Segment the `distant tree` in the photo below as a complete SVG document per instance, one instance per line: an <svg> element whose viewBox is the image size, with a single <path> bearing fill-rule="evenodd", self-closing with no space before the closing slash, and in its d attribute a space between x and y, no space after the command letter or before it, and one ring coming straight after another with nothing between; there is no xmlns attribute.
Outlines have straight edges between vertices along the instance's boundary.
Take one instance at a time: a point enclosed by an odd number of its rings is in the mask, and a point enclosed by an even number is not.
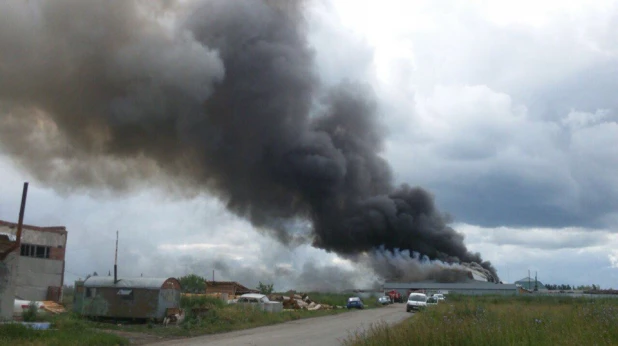
<svg viewBox="0 0 618 346"><path fill-rule="evenodd" d="M205 278L195 274L191 274L178 278L182 288L182 292L189 293L205 293Z"/></svg>
<svg viewBox="0 0 618 346"><path fill-rule="evenodd" d="M86 280L91 277L94 276L98 276L98 274L95 270L92 275L90 274L87 275L85 279Z"/></svg>
<svg viewBox="0 0 618 346"><path fill-rule="evenodd" d="M261 294L269 295L269 294L273 293L274 289L274 284L264 284L260 281L258 285L257 290L259 290Z"/></svg>

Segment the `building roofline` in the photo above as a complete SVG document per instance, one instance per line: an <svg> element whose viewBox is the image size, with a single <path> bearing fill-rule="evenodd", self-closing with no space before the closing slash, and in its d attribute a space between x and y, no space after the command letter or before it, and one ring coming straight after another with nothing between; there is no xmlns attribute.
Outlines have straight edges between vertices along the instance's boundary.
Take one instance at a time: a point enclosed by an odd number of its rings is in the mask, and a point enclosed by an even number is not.
<svg viewBox="0 0 618 346"><path fill-rule="evenodd" d="M245 290L243 291L259 292L259 290L249 288L235 281L211 281L205 280L206 286L206 288L216 288L217 286L234 285L242 291Z"/></svg>
<svg viewBox="0 0 618 346"><path fill-rule="evenodd" d="M170 280L175 280L181 287L179 279L173 277L125 277L119 278L117 282L114 282L114 278L110 276L92 276L82 282L85 288L125 288L148 289L162 289L163 284Z"/></svg>
<svg viewBox="0 0 618 346"><path fill-rule="evenodd" d="M65 226L58 226L42 227L24 224L23 223L22 228L22 229L34 231L47 232L55 233L63 235L67 235L68 233ZM0 226L6 226L10 228L16 228L19 224L11 222L0 220Z"/></svg>
<svg viewBox="0 0 618 346"><path fill-rule="evenodd" d="M516 290L516 284L497 284L484 282L462 283L444 283L422 282L386 282L382 285L384 289L433 289L473 289L496 290Z"/></svg>

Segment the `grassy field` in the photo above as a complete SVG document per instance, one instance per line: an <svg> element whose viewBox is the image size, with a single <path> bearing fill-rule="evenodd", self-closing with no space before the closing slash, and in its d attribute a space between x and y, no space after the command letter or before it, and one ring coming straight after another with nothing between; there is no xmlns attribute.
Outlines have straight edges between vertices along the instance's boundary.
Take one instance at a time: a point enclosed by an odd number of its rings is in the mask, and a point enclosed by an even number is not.
<svg viewBox="0 0 618 346"><path fill-rule="evenodd" d="M49 345L53 346L58 345L78 346L85 345L129 345L129 341L125 338L97 330L91 322L82 319L72 313L68 313L57 316L39 316L36 321L52 323L51 330L33 330L20 324L8 324L0 325L0 345L13 345L17 346L26 345ZM72 291L65 295L63 302L70 312L72 302Z"/></svg>
<svg viewBox="0 0 618 346"><path fill-rule="evenodd" d="M64 315L40 320L47 320L51 322L53 330L33 330L20 324L8 324L0 325L0 345L9 345L22 346L20 345L36 346L41 345L60 346L69 345L67 346L98 345L104 346L109 345L128 345L129 341L125 338L111 334L96 330L91 324L71 314Z"/></svg>
<svg viewBox="0 0 618 346"><path fill-rule="evenodd" d="M343 343L347 346L360 345L508 345L618 345L618 299L594 299L563 297L480 297L450 296L447 302L429 308L398 325L391 327L381 324L375 325L367 332L351 336Z"/></svg>

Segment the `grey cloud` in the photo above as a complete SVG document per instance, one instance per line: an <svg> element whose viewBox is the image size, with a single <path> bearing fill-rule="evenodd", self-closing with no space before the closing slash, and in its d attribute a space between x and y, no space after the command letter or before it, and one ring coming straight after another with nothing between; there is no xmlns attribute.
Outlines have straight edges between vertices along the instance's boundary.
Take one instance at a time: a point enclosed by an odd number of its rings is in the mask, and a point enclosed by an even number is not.
<svg viewBox="0 0 618 346"><path fill-rule="evenodd" d="M435 191L439 205L454 214L457 221L489 226L564 227L574 225L597 228L611 226L611 214L618 203L618 182L612 172L616 158L612 150L618 145L615 111L601 109L590 112L573 108L556 120L545 120L534 118L526 106L515 102L506 94L497 92L485 86L440 87L428 95L417 95L415 131L425 141L409 140L398 134L389 145L389 158L402 179L421 181ZM423 166L424 170L413 170L412 162L417 166Z"/></svg>
<svg viewBox="0 0 618 346"><path fill-rule="evenodd" d="M581 249L606 245L611 240L610 233L602 230L578 229L571 229L567 228L557 229L518 229L496 228L498 229L484 230L485 235L483 241L503 246L506 245L514 245L534 249L554 250L563 249Z"/></svg>

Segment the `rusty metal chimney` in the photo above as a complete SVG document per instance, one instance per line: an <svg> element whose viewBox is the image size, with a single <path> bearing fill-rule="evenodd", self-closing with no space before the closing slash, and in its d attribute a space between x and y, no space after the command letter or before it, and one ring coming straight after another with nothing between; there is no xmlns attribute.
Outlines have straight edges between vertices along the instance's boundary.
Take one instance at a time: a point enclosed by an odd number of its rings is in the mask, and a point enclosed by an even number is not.
<svg viewBox="0 0 618 346"><path fill-rule="evenodd" d="M20 209L18 222L16 234L16 247L19 248L21 244L21 238L23 223L24 216L26 203L28 188L29 183L28 182L24 182L22 197Z"/></svg>
<svg viewBox="0 0 618 346"><path fill-rule="evenodd" d="M16 239L14 243L8 248L4 251L0 253L0 260L4 260L9 254L17 249L20 250L21 241L21 237L26 203L28 186L28 182L25 182L24 184L21 203L18 222L17 226L17 230L15 235Z"/></svg>

